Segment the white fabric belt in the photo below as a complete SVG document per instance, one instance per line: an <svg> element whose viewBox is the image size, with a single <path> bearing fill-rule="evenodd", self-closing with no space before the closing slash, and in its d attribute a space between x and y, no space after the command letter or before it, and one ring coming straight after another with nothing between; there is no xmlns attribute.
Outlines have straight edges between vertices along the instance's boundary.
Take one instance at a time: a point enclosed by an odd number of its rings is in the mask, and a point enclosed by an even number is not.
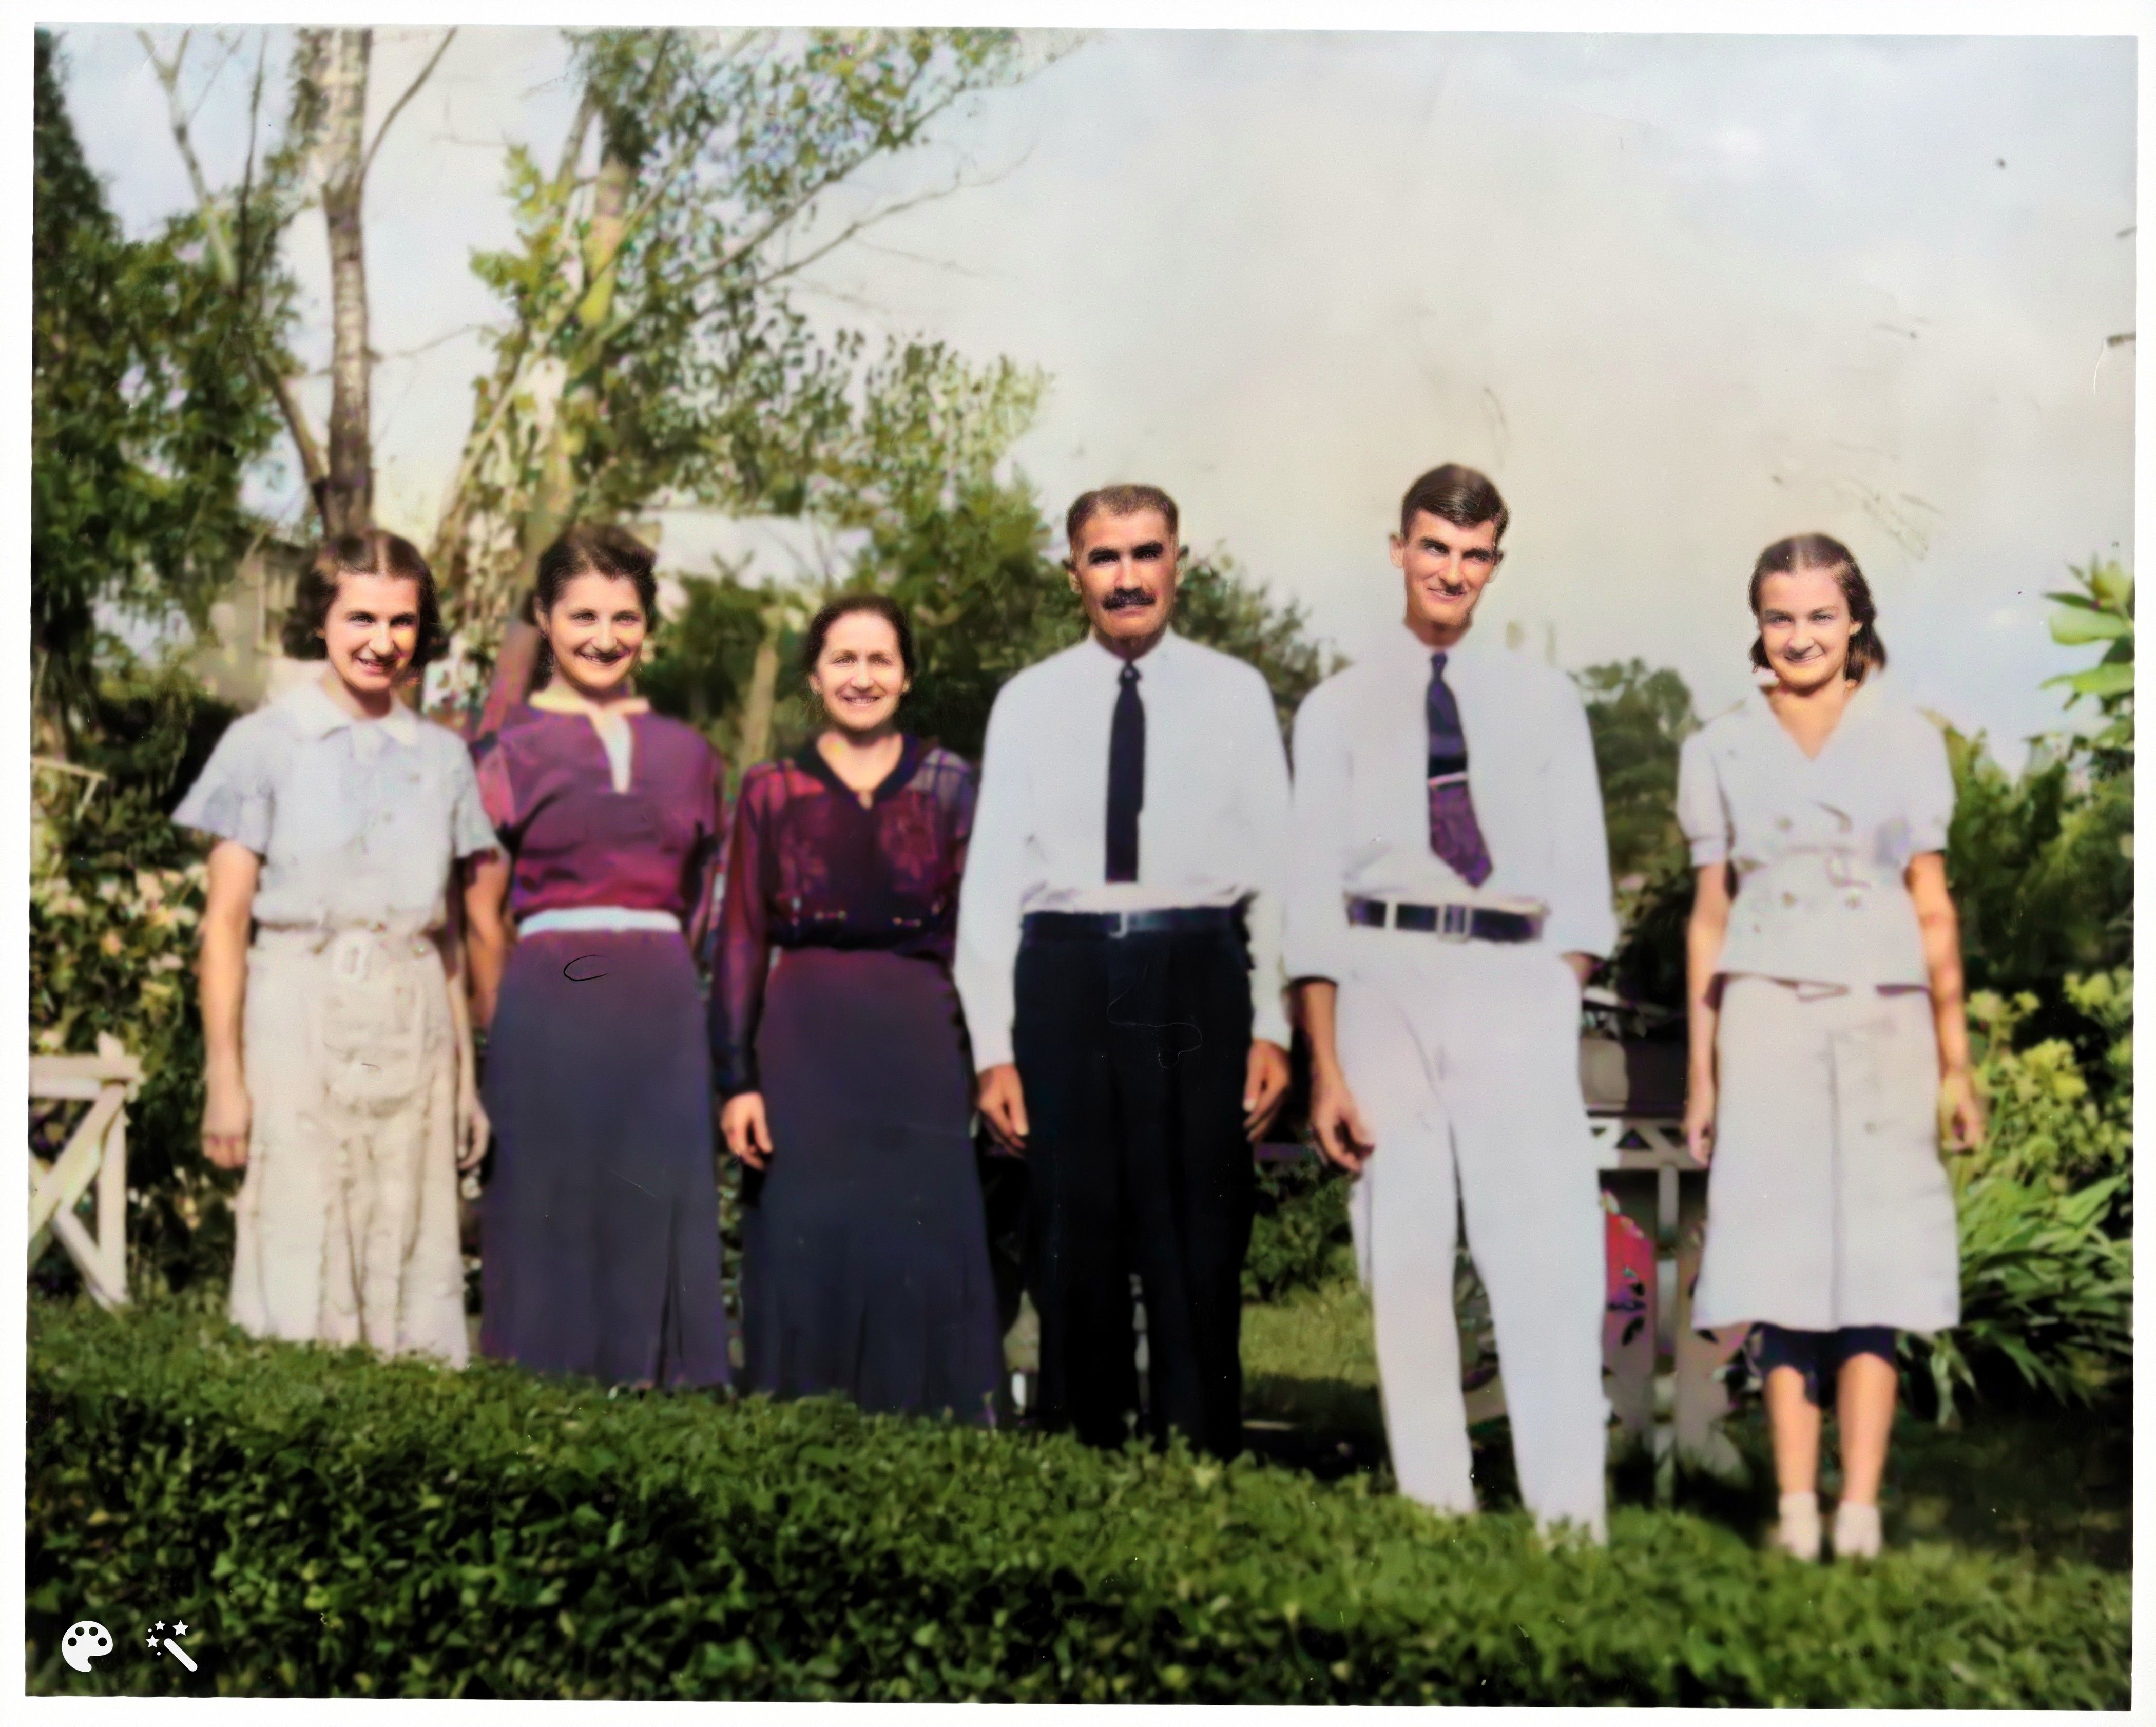
<svg viewBox="0 0 2156 1727"><path fill-rule="evenodd" d="M680 922L675 914L658 910L608 906L549 908L518 922L517 931L520 937L552 932L628 931L680 932Z"/></svg>

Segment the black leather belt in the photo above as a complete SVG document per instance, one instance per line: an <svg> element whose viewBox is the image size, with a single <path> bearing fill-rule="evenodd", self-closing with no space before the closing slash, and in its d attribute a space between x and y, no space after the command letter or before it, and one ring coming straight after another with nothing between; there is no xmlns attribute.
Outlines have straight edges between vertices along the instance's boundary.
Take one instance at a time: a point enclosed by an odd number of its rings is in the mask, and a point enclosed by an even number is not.
<svg viewBox="0 0 2156 1727"><path fill-rule="evenodd" d="M1537 916L1455 903L1432 905L1399 902L1352 897L1348 900L1348 915L1351 924L1431 933L1452 941L1477 940L1500 943L1523 943L1538 938L1543 920Z"/></svg>
<svg viewBox="0 0 2156 1727"><path fill-rule="evenodd" d="M1025 941L1055 941L1116 938L1142 934L1188 934L1229 933L1245 937L1244 917L1240 907L1178 907L1121 912L1036 912L1026 914L1021 926Z"/></svg>

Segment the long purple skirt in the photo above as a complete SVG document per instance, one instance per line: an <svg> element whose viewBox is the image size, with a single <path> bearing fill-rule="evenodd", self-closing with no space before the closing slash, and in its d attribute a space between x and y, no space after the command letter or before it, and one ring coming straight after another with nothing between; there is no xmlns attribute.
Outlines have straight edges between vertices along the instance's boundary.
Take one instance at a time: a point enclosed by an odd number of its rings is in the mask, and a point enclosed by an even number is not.
<svg viewBox="0 0 2156 1727"><path fill-rule="evenodd" d="M521 940L511 951L489 1042L484 1094L495 1137L482 1213L483 1353L536 1370L584 1375L612 1383L708 1385L728 1380L726 1327L721 1293L711 1080L702 1006L686 944L678 933L653 932L548 932Z"/></svg>
<svg viewBox="0 0 2156 1727"><path fill-rule="evenodd" d="M747 1380L751 1388L784 1397L840 1392L869 1410L954 1415L963 1420L992 1423L1003 1362L980 1187L970 1133L970 1079L957 1000L947 971L933 962L878 951L784 950L769 981L757 1049L774 1150L764 1173L749 1172L744 1188L742 1302Z"/></svg>

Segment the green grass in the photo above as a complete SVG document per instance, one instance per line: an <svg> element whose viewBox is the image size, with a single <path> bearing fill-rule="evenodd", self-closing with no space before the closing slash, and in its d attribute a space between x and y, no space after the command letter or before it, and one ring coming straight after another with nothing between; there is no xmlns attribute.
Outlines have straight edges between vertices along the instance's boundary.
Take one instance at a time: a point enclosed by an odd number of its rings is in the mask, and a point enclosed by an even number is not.
<svg viewBox="0 0 2156 1727"><path fill-rule="evenodd" d="M1881 1500L1889 1545L2082 1562L2118 1573L2131 1570L2132 1437L2129 1410L2122 1400L2084 1411L1975 1406L1960 1430L1948 1431L1904 1411L1898 1419ZM1329 1475L1363 1468L1389 1482L1368 1298L1357 1283L1347 1280L1298 1291L1277 1303L1245 1308L1243 1354L1254 1447ZM1748 1540L1761 1539L1774 1514L1771 1449L1763 1411L1748 1401L1727 1426L1749 1478L1735 1486L1687 1476L1678 1481L1677 1505ZM1475 1429L1476 1475L1486 1507L1516 1506L1506 1424L1498 1421ZM1618 1503L1649 1503L1652 1475L1635 1470L1620 1474L1614 1490ZM1830 1426L1822 1493L1839 1492Z"/></svg>

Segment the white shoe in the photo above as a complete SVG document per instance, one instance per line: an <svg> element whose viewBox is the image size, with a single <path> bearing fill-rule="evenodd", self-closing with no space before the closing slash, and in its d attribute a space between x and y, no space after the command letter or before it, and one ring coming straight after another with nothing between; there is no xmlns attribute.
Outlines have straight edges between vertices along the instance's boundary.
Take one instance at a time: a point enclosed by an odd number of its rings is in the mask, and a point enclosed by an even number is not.
<svg viewBox="0 0 2156 1727"><path fill-rule="evenodd" d="M1822 1530L1815 1493L1783 1494L1780 1498L1779 1519L1770 1540L1772 1545L1801 1562L1817 1562L1821 1552Z"/></svg>
<svg viewBox="0 0 2156 1727"><path fill-rule="evenodd" d="M1832 1535L1833 1548L1837 1559L1860 1559L1877 1557L1881 1550L1882 1537L1880 1512L1876 1505L1860 1504L1845 1499L1838 1503Z"/></svg>

